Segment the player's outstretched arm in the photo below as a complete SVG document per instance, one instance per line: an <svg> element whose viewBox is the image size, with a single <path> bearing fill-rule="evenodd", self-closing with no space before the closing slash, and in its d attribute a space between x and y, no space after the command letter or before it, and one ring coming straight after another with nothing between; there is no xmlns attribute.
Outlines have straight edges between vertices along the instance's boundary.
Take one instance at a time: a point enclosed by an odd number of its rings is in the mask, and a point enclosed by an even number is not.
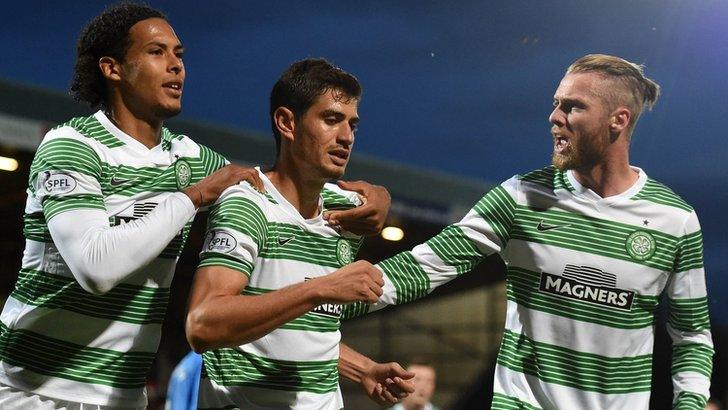
<svg viewBox="0 0 728 410"><path fill-rule="evenodd" d="M222 266L202 266L196 273L190 297L186 326L187 339L194 350L200 352L216 348L238 346L256 340L282 325L302 315L323 303L333 303L340 304L358 301L372 303L378 299L382 292L383 279L380 271L365 261L359 261L342 268L331 274L260 295L240 295L248 282L247 276L237 270Z"/></svg>
<svg viewBox="0 0 728 410"><path fill-rule="evenodd" d="M170 242L194 216L197 207L208 204L216 200L224 189L243 180L249 181L254 186L262 188L262 183L256 169L227 165L181 193L173 194L156 206L153 211L141 218L119 225L110 227L107 213L103 209L91 208L77 208L54 214L48 221L48 227L55 244L74 277L85 290L95 294L104 294L158 256Z"/></svg>
<svg viewBox="0 0 728 410"><path fill-rule="evenodd" d="M382 406L392 406L415 391L414 383L410 380L416 375L407 371L396 362L378 363L361 354L344 344L340 342L339 374L344 377L359 384L373 401Z"/></svg>
<svg viewBox="0 0 728 410"><path fill-rule="evenodd" d="M337 181L340 188L358 193L363 202L363 205L344 211L332 211L325 213L324 218L333 226L339 226L348 231L363 236L377 235L383 228L391 205L391 198L385 187L370 184L364 181L347 182L345 181Z"/></svg>

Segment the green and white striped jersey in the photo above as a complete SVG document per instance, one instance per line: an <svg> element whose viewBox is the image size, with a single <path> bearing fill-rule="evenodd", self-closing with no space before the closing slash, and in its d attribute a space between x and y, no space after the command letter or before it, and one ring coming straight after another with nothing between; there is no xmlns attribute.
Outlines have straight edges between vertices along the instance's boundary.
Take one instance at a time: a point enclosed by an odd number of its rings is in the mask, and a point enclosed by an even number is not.
<svg viewBox="0 0 728 410"><path fill-rule="evenodd" d="M196 182L226 164L223 157L183 136L163 128L161 145L149 149L114 126L101 111L92 116L76 118L49 131L38 148L32 164L24 220L25 251L18 280L2 311L0 329L0 382L24 390L57 399L118 407L138 407L146 405L145 382L158 346L164 316L170 293L169 288L177 259L188 236L191 220L154 260L103 295L89 294L78 284L50 235L47 222L61 213L80 210L97 209L107 213L110 227L143 217L154 209L156 205L185 186Z"/></svg>
<svg viewBox="0 0 728 410"><path fill-rule="evenodd" d="M487 193L461 221L448 227L425 243L378 264L386 277L385 293L375 308L390 304L401 304L426 295L433 288L469 271L489 254L500 253L507 266L507 317L495 375L493 409L647 409L650 395L654 326L659 301L663 292L669 305L668 330L674 342L672 369L676 403L680 409L703 409L708 398L713 349L709 325L700 228L694 210L665 186L647 177L641 169L636 184L621 195L602 198L579 184L570 171L564 172L549 167L510 179ZM366 304L346 307L344 318L368 311Z"/></svg>
<svg viewBox="0 0 728 410"><path fill-rule="evenodd" d="M314 219L305 219L278 191L266 176L261 173L267 194L261 194L245 183L227 189L210 211L208 232L201 255L200 266L223 266L237 270L249 277L249 283L242 294L258 295L328 274L353 261L362 239L348 233L344 235L327 225L321 214ZM322 305L253 342L238 347L213 350L205 353L198 406L202 408L251 408L342 409L343 403L338 384L338 370L341 305ZM356 193L341 190L336 185L326 184L321 193L321 210L346 209L360 204Z"/></svg>

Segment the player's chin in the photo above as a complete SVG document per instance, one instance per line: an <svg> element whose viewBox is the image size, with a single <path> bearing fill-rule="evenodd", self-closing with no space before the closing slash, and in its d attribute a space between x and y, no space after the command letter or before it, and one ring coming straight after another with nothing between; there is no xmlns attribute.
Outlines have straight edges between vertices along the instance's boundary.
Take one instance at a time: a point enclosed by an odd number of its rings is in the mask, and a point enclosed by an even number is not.
<svg viewBox="0 0 728 410"><path fill-rule="evenodd" d="M345 173L346 165L331 165L327 167L326 168L325 172L326 170L327 178L330 179L338 179L342 177Z"/></svg>
<svg viewBox="0 0 728 410"><path fill-rule="evenodd" d="M573 167L573 157L569 155L566 155L554 152L552 156L552 165L558 169L562 171L574 168Z"/></svg>
<svg viewBox="0 0 728 410"><path fill-rule="evenodd" d="M181 112L181 103L180 99L175 101L164 104L160 104L157 108L157 113L160 118L169 118L173 117L177 115Z"/></svg>

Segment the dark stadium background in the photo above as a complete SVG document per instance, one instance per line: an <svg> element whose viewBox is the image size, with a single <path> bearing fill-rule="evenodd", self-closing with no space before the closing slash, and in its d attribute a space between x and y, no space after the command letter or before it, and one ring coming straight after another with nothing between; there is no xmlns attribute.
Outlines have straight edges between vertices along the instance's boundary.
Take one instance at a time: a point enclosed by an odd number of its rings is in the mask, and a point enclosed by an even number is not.
<svg viewBox="0 0 728 410"><path fill-rule="evenodd" d="M728 380L725 355L728 338L728 244L726 207L728 200L728 147L724 122L728 116L728 1L628 0L595 1L559 0L545 2L521 1L284 1L254 2L177 0L150 2L165 11L185 46L186 80L182 119L267 135L267 92L281 71L295 59L322 56L356 74L366 88L360 110L362 125L357 135L356 151L383 161L444 173L453 181L495 184L515 174L545 165L551 149L548 118L553 94L566 66L579 55L595 52L614 54L647 65L647 74L661 84L663 95L653 111L645 114L633 137L632 162L679 193L697 209L703 227L710 307L717 353L712 392L725 402ZM102 10L106 2L52 2L47 1L3 2L0 18L0 80L4 83L56 96L68 89L74 60L75 39L84 22ZM2 225L0 287L3 297L12 289L23 248L21 219L26 173L33 152L0 142L0 155L19 158L20 173L0 172L0 221ZM185 299L200 241L191 240L179 266L160 354L152 379L162 393L170 368L186 351L181 330ZM442 224L403 220L407 235L404 241L393 245L375 237L363 255L375 260L422 241L438 231ZM669 407L669 344L660 326L656 346L654 409ZM480 271L437 293L441 296L478 286L498 286L503 280L495 259ZM480 379L475 379L450 406L463 408L486 399L490 366L485 365ZM26 95L21 90L0 102L0 113L18 109ZM40 104L38 118L52 118ZM69 114L84 110L69 104ZM406 360L395 357L379 357L383 360ZM432 196L443 195L433 188Z"/></svg>

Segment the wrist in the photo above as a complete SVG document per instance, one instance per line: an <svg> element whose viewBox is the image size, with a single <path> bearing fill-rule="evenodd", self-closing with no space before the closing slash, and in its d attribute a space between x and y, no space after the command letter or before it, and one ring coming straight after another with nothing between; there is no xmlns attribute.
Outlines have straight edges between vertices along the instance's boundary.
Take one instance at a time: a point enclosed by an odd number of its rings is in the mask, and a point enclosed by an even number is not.
<svg viewBox="0 0 728 410"><path fill-rule="evenodd" d="M182 192L187 195L190 199L195 207L196 208L200 208L203 204L203 196L201 190L195 185L191 185Z"/></svg>
<svg viewBox="0 0 728 410"><path fill-rule="evenodd" d="M314 307L325 303L328 303L330 299L330 295L328 291L328 285L325 277L319 277L317 278L313 278L305 282L307 298L313 305Z"/></svg>

